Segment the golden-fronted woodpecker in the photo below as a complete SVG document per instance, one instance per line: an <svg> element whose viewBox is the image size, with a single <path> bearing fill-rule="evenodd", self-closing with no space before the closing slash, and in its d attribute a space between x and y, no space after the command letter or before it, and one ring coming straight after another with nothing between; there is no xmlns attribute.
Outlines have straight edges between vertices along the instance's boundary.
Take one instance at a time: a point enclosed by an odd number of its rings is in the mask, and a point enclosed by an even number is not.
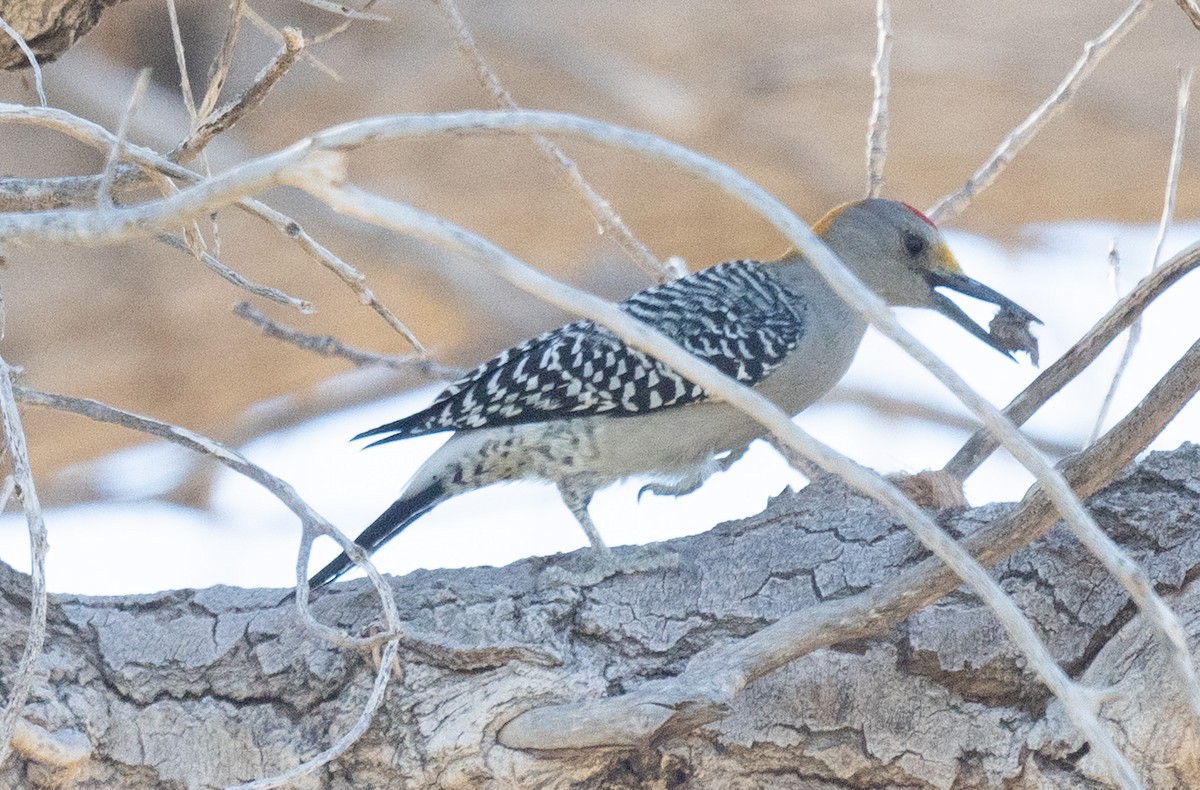
<svg viewBox="0 0 1200 790"><path fill-rule="evenodd" d="M366 551L374 551L436 505L460 494L499 482L534 479L554 483L603 561L609 554L587 511L594 492L631 476L647 476L655 481L643 490L678 496L695 490L708 476L732 463L763 430L758 422L706 392L651 356L630 347L605 328L586 320L573 322L508 349L447 387L427 409L354 437L384 436L376 444L450 430L455 434L418 469L395 502L355 539ZM623 311L650 325L734 379L756 389L790 414L797 414L829 391L846 372L867 327L798 252L773 262L730 261L636 294L621 304ZM925 307L939 311L1006 355L1014 346L977 325L937 288L947 288L998 305L1009 320L1026 326L1039 319L1000 294L963 274L934 224L911 206L890 200L869 199L836 207L812 229L864 283L891 305ZM329 583L352 565L344 553L309 579L312 588Z"/></svg>

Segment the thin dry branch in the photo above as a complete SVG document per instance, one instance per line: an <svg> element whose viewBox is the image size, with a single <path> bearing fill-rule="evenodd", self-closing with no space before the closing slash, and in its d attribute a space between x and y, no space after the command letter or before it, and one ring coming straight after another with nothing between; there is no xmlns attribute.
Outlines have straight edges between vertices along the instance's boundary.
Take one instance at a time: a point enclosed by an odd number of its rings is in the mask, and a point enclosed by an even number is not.
<svg viewBox="0 0 1200 790"><path fill-rule="evenodd" d="M1165 239L1174 217L1177 191L1187 117L1187 113L1193 70L1180 70L1172 149L1166 181L1164 199L1151 260L1151 272L1159 267ZM1130 326L1123 351L1098 414L1092 440L1097 436L1106 420L1125 372L1140 340L1142 331L1142 315L1138 314Z"/></svg>
<svg viewBox="0 0 1200 790"><path fill-rule="evenodd" d="M317 45L325 43L347 31L355 21L351 19L347 19L322 33L314 35L309 38L310 45ZM368 9L374 5L375 0L371 0L364 4L364 9ZM340 76L330 70L330 74L335 80L340 81Z"/></svg>
<svg viewBox="0 0 1200 790"><path fill-rule="evenodd" d="M611 234L630 258L648 274L661 282L676 279L687 274L686 269L658 259L647 246L636 237L608 201L598 194L581 173L575 161L566 155L555 143L540 135L534 135L532 139L538 149L555 170L580 197L594 219L600 232ZM518 110L519 106L483 57L454 0L432 0L444 13L456 38L458 49L472 66L480 84L491 100L501 109Z"/></svg>
<svg viewBox="0 0 1200 790"><path fill-rule="evenodd" d="M876 14L877 48L871 71L874 86L872 110L868 120L866 141L867 177L867 198L878 197L882 192L884 167L887 158L888 112L888 99L890 91L890 62L893 38L890 0L877 0Z"/></svg>
<svg viewBox="0 0 1200 790"><path fill-rule="evenodd" d="M361 303L368 306L420 354L427 355L427 351L414 334L365 284L365 276L315 240L296 221L256 199L248 198L237 203L240 208L270 224L282 235L296 242L305 253L332 272L355 293ZM0 103L0 121L38 125L53 129L91 146L106 151L112 144L113 136L101 126L61 110L49 108L34 108ZM203 179L201 175L146 148L126 143L122 153L123 157L134 164L136 168L118 168L118 179L121 171L155 171L167 177L189 183L198 183ZM52 180L62 184L64 191L56 192L51 184L46 191L39 190L31 202L35 212L76 205L77 197L95 183L93 176L64 180ZM135 176L129 175L130 183L136 183ZM0 195L4 182L0 178Z"/></svg>
<svg viewBox="0 0 1200 790"><path fill-rule="evenodd" d="M340 179L341 152L374 141L455 131L525 133L532 131L576 134L664 159L715 183L762 214L797 247L843 299L932 372L1001 438L1003 443L1035 476L1079 539L1127 589L1164 642L1181 672L1194 709L1200 708L1200 684L1196 684L1179 622L1126 553L1106 536L1068 488L1064 480L996 410L900 326L883 302L854 278L800 220L773 197L726 166L657 137L577 117L554 113L516 111L455 113L430 116L396 116L368 119L332 128L169 197L133 208L114 210L102 219L73 211L0 218L0 232L25 231L47 240L75 240L85 235L93 242L143 236L164 222L178 222L280 182L311 190ZM574 292L565 300L562 291L547 291L543 276L525 269L509 272L514 283L611 328L635 347L648 351L703 387L751 415L792 448L850 476L850 483L889 506L982 594L993 597L1005 628L1031 652L1027 656L1051 686L1076 700L1065 707L1117 777L1130 778L1088 705L1079 701L1077 688L1062 685L1061 669L1046 660L1045 646L1024 643L1029 623L1008 619L1002 591L923 515L889 485L873 477L855 475L856 467L843 465L796 428L789 418L758 394L731 383L703 363L606 302Z"/></svg>
<svg viewBox="0 0 1200 790"><path fill-rule="evenodd" d="M247 2L245 11L246 17L262 34L283 47L283 33L264 18ZM311 49L307 48L299 55L318 71L338 83L342 82L342 76L322 60L313 55ZM334 29L339 31L346 30L350 20L348 19ZM318 36L307 43L314 44L322 43L322 37Z"/></svg>
<svg viewBox="0 0 1200 790"><path fill-rule="evenodd" d="M30 540L31 572L29 631L16 671L5 679L8 695L3 712L0 716L0 764L7 760L19 721L35 679L34 671L42 651L46 634L48 601L45 574L45 558L48 551L47 533L30 465L24 430L14 395L13 369L0 357L0 412L4 433L4 446L12 467L12 476L25 513Z"/></svg>
<svg viewBox="0 0 1200 790"><path fill-rule="evenodd" d="M250 86L239 95L237 99L212 112L185 140L180 142L167 156L173 161L185 163L202 151L215 137L231 128L243 117L260 105L274 86L299 58L305 46L304 38L301 32L293 28L285 27L282 32L284 45L275 56L257 75Z"/></svg>
<svg viewBox="0 0 1200 790"><path fill-rule="evenodd" d="M117 134L112 135L95 124L77 125L73 116L43 108L46 113L57 120L55 126L61 130L74 129L76 138L100 147L106 146L109 154L104 171L96 180L96 195L107 198L116 175L120 169L116 163L123 157L138 163L137 170L152 180L161 183L166 194L177 191L167 176L161 170L162 160L156 155L149 159L143 155L146 149L133 146L123 139L124 130L140 95L144 93L149 74L149 70L143 70L131 94L129 105ZM159 240L188 253L231 284L257 296L310 313L314 310L310 302L292 297L275 288L252 282L227 266L195 244L172 234L164 233L159 236ZM200 176L182 168L177 168L171 176L190 175L190 180L198 180ZM42 201L54 205L61 200L47 194ZM111 200L98 200L102 206L111 206ZM88 179L75 182L86 186L92 182ZM7 110L14 105L3 105ZM127 172L133 172L133 168L126 168Z"/></svg>
<svg viewBox="0 0 1200 790"><path fill-rule="evenodd" d="M423 357L385 355L348 346L330 335L320 336L304 333L271 320L247 302L242 302L232 310L235 315L248 321L262 330L263 334L324 357L334 357L347 360L357 367L385 367L399 371L416 370L427 377L446 378L462 373L457 369L443 366Z"/></svg>
<svg viewBox="0 0 1200 790"><path fill-rule="evenodd" d="M577 747L586 736L596 736L595 745L639 747L724 717L734 696L749 683L809 653L831 645L870 638L893 627L918 610L961 586L959 578L937 559L929 558L900 573L893 579L852 597L826 601L786 616L743 640L716 646L691 658L683 672L665 681L654 681L622 696L535 709L518 716L499 730L498 742L513 748ZM1087 498L1119 475L1200 390L1200 345L1197 341L1134 409L1095 444L1059 465L1078 497ZM963 540L965 545L982 564L992 566L1044 534L1058 521L1055 509L1041 488L1032 490L1013 511Z"/></svg>
<svg viewBox="0 0 1200 790"><path fill-rule="evenodd" d="M352 8L347 5L326 0L301 0L301 2L324 11L352 20L375 21L390 22L390 18L382 15L374 14Z"/></svg>
<svg viewBox="0 0 1200 790"><path fill-rule="evenodd" d="M694 356L661 333L625 314L618 306L545 276L486 241L433 215L355 189L322 182L311 173L302 181L306 189L337 210L393 230L425 237L473 256L510 282L562 308L602 324L635 347L654 356L706 390L757 419L792 453L840 477L854 488L886 505L913 533L987 603L1034 670L1063 703L1064 709L1121 788L1137 788L1141 786L1129 762L1116 748L1096 716L1097 703L1091 692L1070 680L1053 659L1031 625L1000 586L959 545L893 485L804 433L787 415L765 397L736 382ZM577 728L561 729L565 722L558 720L554 736L567 732L579 737ZM543 742L530 748L549 748ZM574 746L602 744L576 742Z"/></svg>
<svg viewBox="0 0 1200 790"><path fill-rule="evenodd" d="M1136 0L1100 36L1083 44L1083 53L1066 76L1049 97L1004 139L989 158L967 181L959 190L943 197L926 213L935 223L948 223L959 215L973 199L993 182L1025 145L1029 143L1045 125L1069 105L1079 87L1103 58L1148 12L1154 0Z"/></svg>
<svg viewBox="0 0 1200 790"><path fill-rule="evenodd" d="M197 122L198 114L188 72L182 33L180 28L175 0L167 0L168 17L172 33L172 39L174 51L176 58L176 64L180 77L181 95L192 126Z"/></svg>
<svg viewBox="0 0 1200 790"><path fill-rule="evenodd" d="M383 304L366 284L366 276L344 261L309 235L298 222L257 200L247 198L239 204L241 208L272 226L283 235L297 243L305 253L321 265L327 268L355 293L361 303L371 308L420 355L427 358L429 352L411 329Z"/></svg>
<svg viewBox="0 0 1200 790"><path fill-rule="evenodd" d="M277 775L232 786L226 790L262 790L289 785L299 779L313 774L320 768L339 757L354 745L371 724L375 714L383 702L399 649L399 637L388 640L383 647L371 692L362 712L350 729L327 749L289 770Z"/></svg>
<svg viewBox="0 0 1200 790"><path fill-rule="evenodd" d="M97 204L101 209L109 208L113 205L110 191L117 164L121 157L121 151L125 143L130 121L149 84L150 71L147 67L140 72L131 91L126 107L122 115L105 163L97 190Z"/></svg>
<svg viewBox="0 0 1200 790"><path fill-rule="evenodd" d="M126 411L98 401L45 392L16 384L13 390L18 401L80 415L97 422L117 425L165 440L212 459L263 486L297 516L303 529L302 552L307 552L313 537L322 534L332 538L348 553L352 553L370 577L380 579L364 551L308 505L286 481L276 477L232 449L215 440L182 427ZM308 590L306 568L297 572L298 589L305 591L301 601L307 624L318 636L342 647L355 648L372 645L377 642L346 635L312 620L307 608ZM390 599L390 593L385 596L385 606Z"/></svg>
<svg viewBox="0 0 1200 790"><path fill-rule="evenodd" d="M0 212L37 211L95 204L100 179L98 175L33 178L0 176ZM111 189L118 191L144 186L149 178L135 166L118 165Z"/></svg>
<svg viewBox="0 0 1200 790"><path fill-rule="evenodd" d="M0 30L9 36L17 44L27 59L33 73L35 89L39 99L39 105L46 108L47 104L40 65L35 54L18 31L16 30L0 14Z"/></svg>
<svg viewBox="0 0 1200 790"><path fill-rule="evenodd" d="M229 72L244 12L245 0L229 0L230 8L230 20L226 27L226 34L216 59L210 69L209 80L203 99L197 111L196 118L207 118L214 110Z"/></svg>
<svg viewBox="0 0 1200 790"><path fill-rule="evenodd" d="M1096 358L1149 304L1187 274L1200 266L1200 241L1179 253L1145 278L1065 353L1041 374L1005 407L1003 414L1016 425L1021 425ZM964 481L998 448L999 442L984 429L979 429L942 469Z"/></svg>
<svg viewBox="0 0 1200 790"><path fill-rule="evenodd" d="M206 267L231 284L254 295L298 310L303 313L312 313L315 309L310 301L294 297L276 288L260 284L249 280L207 252L195 250L181 237L170 234L161 234L158 239L169 246L201 261Z"/></svg>
<svg viewBox="0 0 1200 790"><path fill-rule="evenodd" d="M1118 246L1118 240L1115 236L1110 244L1107 259L1109 279L1113 291L1114 299L1121 299L1121 257ZM1107 413L1116 390L1116 378L1114 378L1093 427L1092 432L1087 440L1087 444L1094 442L1102 433ZM1135 325L1140 324L1140 316L1133 321ZM1120 373L1121 364L1118 368L1118 378ZM1128 351L1128 337L1125 344Z"/></svg>
<svg viewBox="0 0 1200 790"><path fill-rule="evenodd" d="M383 700L403 633L393 594L363 550L310 507L288 483L272 475L231 449L209 438L183 428L121 410L93 400L73 398L18 386L9 387L0 379L0 407L6 390L22 401L78 414L100 422L115 424L161 438L212 458L263 486L293 512L301 522L302 536L297 563L296 606L307 628L318 636L342 647L358 649L379 644L380 638L355 638L314 620L308 605L307 562L313 539L319 535L331 536L350 557L364 569L380 598L386 634L381 663L376 671L370 695L354 724L328 748L283 774L239 785L237 790L258 790L281 786L313 772L342 754L355 743L370 724ZM0 736L11 732L11 728L0 730ZM8 740L5 736L3 749L7 749ZM9 412L5 409L6 426Z"/></svg>
<svg viewBox="0 0 1200 790"><path fill-rule="evenodd" d="M919 396L905 397L869 387L839 384L820 401L824 406L839 406L863 409L890 420L900 419L917 421L936 428L965 432L976 429L979 423L959 410ZM1051 457L1060 458L1078 451L1080 445L1077 440L1054 432L1050 429L1039 433L1029 432L1030 439L1040 451Z"/></svg>
<svg viewBox="0 0 1200 790"><path fill-rule="evenodd" d="M1197 30L1200 30L1200 6L1193 0L1176 0L1177 4L1188 17Z"/></svg>

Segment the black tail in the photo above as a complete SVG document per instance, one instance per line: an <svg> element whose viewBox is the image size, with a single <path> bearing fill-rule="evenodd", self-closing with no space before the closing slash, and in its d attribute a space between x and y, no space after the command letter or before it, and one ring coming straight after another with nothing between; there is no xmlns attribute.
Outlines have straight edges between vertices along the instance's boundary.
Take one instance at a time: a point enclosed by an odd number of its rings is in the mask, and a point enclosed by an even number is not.
<svg viewBox="0 0 1200 790"><path fill-rule="evenodd" d="M356 538L355 542L369 553L373 552L431 509L443 499L444 485L436 481L420 491L402 497L395 502L374 521ZM343 553L309 579L309 588L315 589L331 582L348 570L354 563Z"/></svg>

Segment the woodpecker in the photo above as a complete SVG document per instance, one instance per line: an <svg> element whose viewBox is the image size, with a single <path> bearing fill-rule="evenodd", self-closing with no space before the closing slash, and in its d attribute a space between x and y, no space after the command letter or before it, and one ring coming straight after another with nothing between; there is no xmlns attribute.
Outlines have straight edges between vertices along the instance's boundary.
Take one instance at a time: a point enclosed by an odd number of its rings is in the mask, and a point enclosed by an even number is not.
<svg viewBox="0 0 1200 790"><path fill-rule="evenodd" d="M716 398L649 355L626 345L608 329L585 320L571 323L509 348L448 386L427 409L364 432L353 438L381 437L368 446L449 430L455 434L417 470L396 501L355 539L371 553L437 505L457 495L500 482L533 479L554 483L602 562L612 559L589 515L587 507L595 491L634 475L653 479L641 492L678 496L696 490L709 475L732 464L763 431L756 421ZM638 293L620 305L626 313L649 324L735 380L753 387L790 414L797 414L829 391L845 373L866 331L865 321L841 300L801 254L793 250L777 261L732 260ZM815 224L813 230L859 278L890 305L934 308L1011 359L1012 343L989 334L936 288L947 288L997 305L1011 325L1041 321L1006 297L963 274L934 223L908 204L882 199L868 199L839 206ZM309 579L312 589L329 583L353 564L344 553Z"/></svg>

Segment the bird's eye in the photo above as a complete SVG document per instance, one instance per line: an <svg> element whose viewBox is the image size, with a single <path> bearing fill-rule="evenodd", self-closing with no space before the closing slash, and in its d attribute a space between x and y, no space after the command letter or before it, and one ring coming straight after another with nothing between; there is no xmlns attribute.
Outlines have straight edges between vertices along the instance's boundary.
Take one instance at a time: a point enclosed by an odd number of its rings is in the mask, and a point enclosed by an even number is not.
<svg viewBox="0 0 1200 790"><path fill-rule="evenodd" d="M928 244L925 238L915 233L905 233L902 240L905 249L909 256L916 258L921 256L926 252Z"/></svg>

